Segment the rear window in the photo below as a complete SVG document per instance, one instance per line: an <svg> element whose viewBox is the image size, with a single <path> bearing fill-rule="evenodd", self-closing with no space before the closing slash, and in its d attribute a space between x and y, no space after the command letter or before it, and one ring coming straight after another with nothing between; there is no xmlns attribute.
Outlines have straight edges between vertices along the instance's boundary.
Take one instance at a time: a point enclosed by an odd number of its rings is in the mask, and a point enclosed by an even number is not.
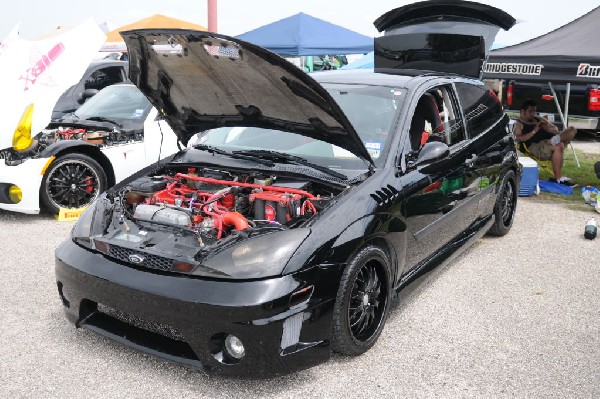
<svg viewBox="0 0 600 399"><path fill-rule="evenodd" d="M496 121L502 118L504 114L503 108L495 95L493 95L485 85L476 85L465 83L456 83L455 86L464 113L469 137L474 137L480 134L489 128Z"/></svg>

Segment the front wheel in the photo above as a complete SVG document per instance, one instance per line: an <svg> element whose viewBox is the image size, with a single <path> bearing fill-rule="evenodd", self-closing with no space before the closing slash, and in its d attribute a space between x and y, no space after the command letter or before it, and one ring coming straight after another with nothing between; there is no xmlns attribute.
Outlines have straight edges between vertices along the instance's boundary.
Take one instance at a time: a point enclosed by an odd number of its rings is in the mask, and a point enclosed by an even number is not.
<svg viewBox="0 0 600 399"><path fill-rule="evenodd" d="M513 223L516 209L518 194L516 180L516 174L512 171L508 171L502 180L499 193L494 208L494 213L495 219L494 223L488 232L490 235L499 236L505 236L510 230Z"/></svg>
<svg viewBox="0 0 600 399"><path fill-rule="evenodd" d="M41 186L40 197L43 206L51 213L58 214L61 208L76 209L88 206L107 188L107 177L101 165L95 160L87 155L72 153L57 158L50 166L44 175Z"/></svg>
<svg viewBox="0 0 600 399"><path fill-rule="evenodd" d="M375 246L369 246L364 248L355 255L348 264L343 274L335 303L331 338L333 350L344 355L356 356L365 352L373 346L381 333L387 318L391 296L390 291L387 271L390 265L386 252Z"/></svg>

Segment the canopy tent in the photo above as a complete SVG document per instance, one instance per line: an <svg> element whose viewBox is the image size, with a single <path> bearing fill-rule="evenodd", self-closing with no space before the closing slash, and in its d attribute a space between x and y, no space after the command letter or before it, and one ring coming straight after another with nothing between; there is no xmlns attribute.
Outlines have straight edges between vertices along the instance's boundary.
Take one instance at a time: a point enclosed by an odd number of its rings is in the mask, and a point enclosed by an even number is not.
<svg viewBox="0 0 600 399"><path fill-rule="evenodd" d="M596 38L600 36L600 6L581 17L559 28L544 35L516 45L492 51L483 68L483 79L515 80L534 82L547 82L552 92L563 126L567 127L571 83L583 83L600 84L600 43ZM552 83L566 83L566 92L564 108L563 112ZM575 160L579 163L575 154Z"/></svg>
<svg viewBox="0 0 600 399"><path fill-rule="evenodd" d="M600 6L583 16L555 30L541 36L519 44L492 51L484 68L483 78L488 79L511 79L523 81L535 81L561 83L600 83L600 43L597 39L600 35Z"/></svg>
<svg viewBox="0 0 600 399"><path fill-rule="evenodd" d="M286 56L297 56L351 54L367 53L373 50L373 38L355 32L323 20L311 16L304 13L299 13L250 31L235 37L240 39L263 47L279 55Z"/></svg>
<svg viewBox="0 0 600 399"><path fill-rule="evenodd" d="M373 69L374 67L374 53L375 52L371 51L359 59L344 66L340 69Z"/></svg>
<svg viewBox="0 0 600 399"><path fill-rule="evenodd" d="M155 28L180 29L189 29L205 31L208 29L201 25L166 16L160 14L156 14L151 16L126 25L120 27L108 32L106 42L102 47L100 51L126 51L126 46L119 32L135 29Z"/></svg>

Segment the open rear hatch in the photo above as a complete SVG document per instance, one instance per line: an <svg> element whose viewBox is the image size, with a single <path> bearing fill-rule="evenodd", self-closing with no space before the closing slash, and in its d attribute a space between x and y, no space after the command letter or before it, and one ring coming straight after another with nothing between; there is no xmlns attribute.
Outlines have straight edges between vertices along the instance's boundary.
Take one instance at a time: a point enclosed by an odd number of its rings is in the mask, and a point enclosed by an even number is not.
<svg viewBox="0 0 600 399"><path fill-rule="evenodd" d="M430 0L411 4L391 10L378 18L373 24L384 35L375 39L375 72L393 73L400 69L404 75L409 70L427 71L457 74L477 78L481 78L481 69L496 35L500 28L508 31L515 23L515 19L505 12L497 8L475 2L451 0Z"/></svg>

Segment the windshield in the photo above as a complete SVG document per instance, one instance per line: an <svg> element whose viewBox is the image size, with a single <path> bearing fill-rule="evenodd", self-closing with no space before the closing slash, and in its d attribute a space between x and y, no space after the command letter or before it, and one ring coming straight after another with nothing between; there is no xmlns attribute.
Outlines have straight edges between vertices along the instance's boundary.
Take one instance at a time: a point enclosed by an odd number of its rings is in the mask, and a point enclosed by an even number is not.
<svg viewBox="0 0 600 399"><path fill-rule="evenodd" d="M290 132L253 127L224 127L210 130L199 134L196 140L192 140L190 145L201 144L212 146L229 152L243 150L265 150L276 151L298 156L316 164L332 169L362 171L369 167L366 163L348 151L326 142ZM372 158L376 166L380 166L387 155L393 126L396 116L396 111L404 97L405 90L380 86L327 84L323 85L338 103L354 127Z"/></svg>
<svg viewBox="0 0 600 399"><path fill-rule="evenodd" d="M119 122L135 120L144 120L151 108L150 102L138 88L132 85L113 85L105 88L92 97L81 106L74 114L81 119L87 119L92 117L109 119Z"/></svg>

